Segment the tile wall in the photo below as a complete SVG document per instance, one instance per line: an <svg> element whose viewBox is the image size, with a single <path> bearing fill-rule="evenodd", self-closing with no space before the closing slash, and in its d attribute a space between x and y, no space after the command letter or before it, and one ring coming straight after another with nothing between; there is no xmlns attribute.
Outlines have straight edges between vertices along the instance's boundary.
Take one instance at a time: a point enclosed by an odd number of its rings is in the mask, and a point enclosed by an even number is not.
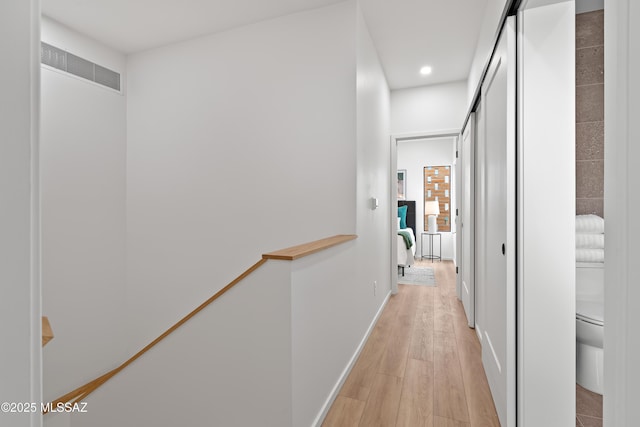
<svg viewBox="0 0 640 427"><path fill-rule="evenodd" d="M603 197L604 191L604 11L600 10L576 15L576 214L587 214L594 213L604 218L604 201Z"/></svg>

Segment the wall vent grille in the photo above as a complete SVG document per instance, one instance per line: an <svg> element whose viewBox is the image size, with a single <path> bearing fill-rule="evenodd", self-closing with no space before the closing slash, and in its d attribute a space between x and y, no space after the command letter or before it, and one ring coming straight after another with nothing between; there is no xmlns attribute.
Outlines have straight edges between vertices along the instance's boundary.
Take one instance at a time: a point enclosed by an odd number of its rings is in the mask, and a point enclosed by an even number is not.
<svg viewBox="0 0 640 427"><path fill-rule="evenodd" d="M121 83L121 77L119 73L106 68L53 46L43 42L41 44L41 63L88 80L115 90L120 91Z"/></svg>

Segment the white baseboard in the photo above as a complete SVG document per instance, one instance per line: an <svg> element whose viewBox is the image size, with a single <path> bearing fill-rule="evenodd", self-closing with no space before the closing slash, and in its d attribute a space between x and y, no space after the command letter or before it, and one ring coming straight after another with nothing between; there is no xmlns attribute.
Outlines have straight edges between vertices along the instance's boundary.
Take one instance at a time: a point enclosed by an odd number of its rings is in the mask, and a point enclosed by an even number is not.
<svg viewBox="0 0 640 427"><path fill-rule="evenodd" d="M357 360L379 318L385 307L392 293L389 291L380 307L369 326L364 336L358 346L355 352L349 361L332 390L313 423L312 422L312 427L320 427L329 410L337 397L339 392L346 380Z"/></svg>

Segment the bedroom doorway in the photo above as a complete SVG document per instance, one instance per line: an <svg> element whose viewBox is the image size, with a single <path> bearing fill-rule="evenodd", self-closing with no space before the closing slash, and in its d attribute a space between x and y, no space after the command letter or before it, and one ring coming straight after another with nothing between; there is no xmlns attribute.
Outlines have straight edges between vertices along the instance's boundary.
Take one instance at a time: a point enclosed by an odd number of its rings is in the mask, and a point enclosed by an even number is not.
<svg viewBox="0 0 640 427"><path fill-rule="evenodd" d="M411 215L416 219L412 227L406 227L412 229L415 244L414 251L410 254L416 259L420 259L429 252L427 229L427 222L424 217L425 187L424 168L435 165L441 165L450 166L450 195L455 194L455 172L456 160L455 156L459 129L453 129L437 132L424 132L411 134L395 135L391 137L391 174L390 178L392 219L391 254L391 274L392 294L398 293L398 275L399 259L407 260L409 248L403 254L399 253L399 248L403 249L404 243L398 244L398 201L402 199L410 203L403 203L412 206L415 211ZM440 255L435 248L435 253L430 255L441 256L443 260L456 260L455 226L455 202L453 198L443 209L443 218L446 216L450 226L448 230L439 230L441 235L441 244ZM398 171L402 171L404 182L404 199L398 191Z"/></svg>

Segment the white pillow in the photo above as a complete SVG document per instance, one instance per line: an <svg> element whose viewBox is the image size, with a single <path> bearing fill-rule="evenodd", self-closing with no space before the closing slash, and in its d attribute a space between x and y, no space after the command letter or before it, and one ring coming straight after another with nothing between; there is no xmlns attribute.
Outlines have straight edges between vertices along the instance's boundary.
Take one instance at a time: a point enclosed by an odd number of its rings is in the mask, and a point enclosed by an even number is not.
<svg viewBox="0 0 640 427"><path fill-rule="evenodd" d="M397 229L400 230L400 228L401 218L399 217L397 217Z"/></svg>

